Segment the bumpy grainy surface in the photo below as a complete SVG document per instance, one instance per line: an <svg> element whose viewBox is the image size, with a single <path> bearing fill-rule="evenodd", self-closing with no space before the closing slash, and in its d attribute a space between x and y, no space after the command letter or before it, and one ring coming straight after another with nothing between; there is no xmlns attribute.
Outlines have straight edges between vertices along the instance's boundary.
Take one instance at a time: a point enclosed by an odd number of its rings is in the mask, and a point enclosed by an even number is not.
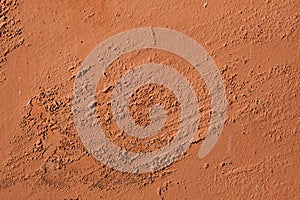
<svg viewBox="0 0 300 200"><path fill-rule="evenodd" d="M299 21L300 16L298 0L220 1L216 0L208 1L144 1L77 1L0 0L0 151L0 199L298 199L300 195L300 164L299 107L300 65L299 60L300 48ZM208 126L210 111L210 101L206 86L202 79L194 73L192 67L184 60L175 55L165 52L151 49L138 51L122 56L107 69L97 88L97 112L99 121L109 139L122 148L135 152L148 152L164 146L174 137L178 128L178 117L181 111L175 96L169 89L153 84L144 86L134 93L130 102L130 114L137 124L144 126L150 123L147 109L156 103L161 103L168 112L167 125L157 136L145 139L136 139L129 136L117 127L110 111L110 99L115 82L128 70L144 63L151 62L168 64L187 76L197 95L201 112L201 121L193 143L185 155L170 166L158 172L142 174L123 173L109 168L100 163L87 152L80 140L74 125L72 114L72 96L74 80L81 63L93 48L110 36L129 29L149 26L154 27L165 27L179 31L193 38L207 50L219 69L226 88L227 101L227 112L225 126L217 144L207 157L199 160L198 153Z"/></svg>

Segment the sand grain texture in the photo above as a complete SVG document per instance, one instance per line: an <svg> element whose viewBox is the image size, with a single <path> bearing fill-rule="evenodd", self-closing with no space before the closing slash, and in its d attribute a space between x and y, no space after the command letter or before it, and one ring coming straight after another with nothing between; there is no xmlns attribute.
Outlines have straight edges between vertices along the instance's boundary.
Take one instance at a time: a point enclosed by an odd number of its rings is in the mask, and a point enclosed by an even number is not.
<svg viewBox="0 0 300 200"><path fill-rule="evenodd" d="M299 125L300 121L299 108L300 65L299 60L300 49L299 20L299 0L220 1L151 1L76 1L0 0L0 147L0 199L203 199L297 199L300 195L300 146ZM148 125L149 119L146 110L160 100L169 112L168 125L158 136L145 140L132 139L124 134L114 123L110 111L109 100L114 84L121 75L131 68L151 61L170 65L187 75L195 89L199 102L201 122L192 144L187 153L170 166L158 172L142 174L123 173L109 168L98 162L83 146L74 125L72 110L72 96L74 80L82 62L92 49L109 37L122 31L140 27L164 27L179 31L193 38L206 49L217 65L225 85L228 104L225 126L217 144L207 157L199 160L198 152L202 144L209 121L210 109L210 101L206 86L202 79L195 74L188 63L172 54L149 49L124 55L117 60L107 69L106 74L98 85L97 108L100 123L111 141L125 149L145 152L160 148L172 139L178 127L177 121L180 109L172 92L165 88L155 85L147 85L132 96L131 114L137 124Z"/></svg>

